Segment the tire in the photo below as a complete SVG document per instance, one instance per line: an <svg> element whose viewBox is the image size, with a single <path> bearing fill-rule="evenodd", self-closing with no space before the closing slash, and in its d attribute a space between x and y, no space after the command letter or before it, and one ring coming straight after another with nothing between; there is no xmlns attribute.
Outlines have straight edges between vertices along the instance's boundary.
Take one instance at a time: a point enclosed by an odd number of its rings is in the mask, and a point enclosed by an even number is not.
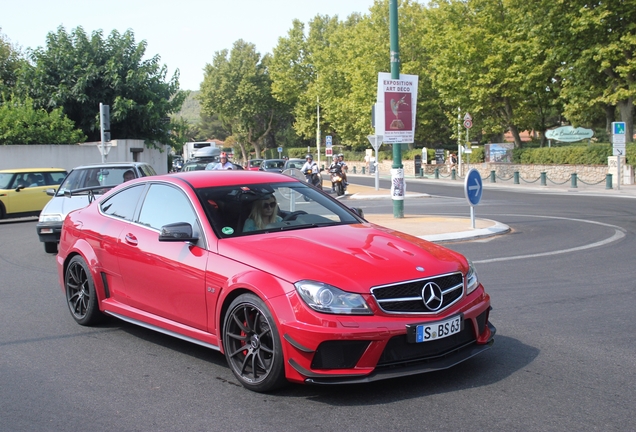
<svg viewBox="0 0 636 432"><path fill-rule="evenodd" d="M6 214L4 206L2 202L0 202L0 219L4 219L6 215Z"/></svg>
<svg viewBox="0 0 636 432"><path fill-rule="evenodd" d="M252 294L242 294L231 303L224 320L223 333L223 346L227 361L234 374L244 387L255 392L268 392L279 388L285 384L283 351L276 324L268 308L260 298Z"/></svg>
<svg viewBox="0 0 636 432"><path fill-rule="evenodd" d="M344 186L343 186L342 182L338 182L337 184L336 182L336 192L338 196L341 196L345 194L344 190Z"/></svg>
<svg viewBox="0 0 636 432"><path fill-rule="evenodd" d="M44 249L46 253L53 254L57 254L58 250L58 247L57 242L44 242Z"/></svg>
<svg viewBox="0 0 636 432"><path fill-rule="evenodd" d="M84 326L88 326L96 324L104 320L105 316L100 311L98 305L98 301L92 276L86 263L82 257L78 255L72 258L65 272L64 281L67 303L71 314L77 323Z"/></svg>

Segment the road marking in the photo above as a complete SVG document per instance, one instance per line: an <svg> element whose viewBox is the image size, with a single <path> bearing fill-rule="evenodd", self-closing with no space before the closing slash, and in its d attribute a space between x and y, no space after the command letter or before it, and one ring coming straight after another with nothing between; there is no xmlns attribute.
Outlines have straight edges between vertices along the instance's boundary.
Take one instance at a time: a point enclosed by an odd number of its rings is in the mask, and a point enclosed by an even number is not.
<svg viewBox="0 0 636 432"><path fill-rule="evenodd" d="M579 222L593 224L612 228L616 229L614 235L604 240L586 245L572 248L559 250L548 252L532 254L513 256L481 260L471 260L475 263L489 263L523 259L540 257L557 255L600 247L619 240L625 237L625 230L618 226L610 224L594 221L570 218L547 216L525 215L504 215L507 216L532 217L563 220Z"/></svg>

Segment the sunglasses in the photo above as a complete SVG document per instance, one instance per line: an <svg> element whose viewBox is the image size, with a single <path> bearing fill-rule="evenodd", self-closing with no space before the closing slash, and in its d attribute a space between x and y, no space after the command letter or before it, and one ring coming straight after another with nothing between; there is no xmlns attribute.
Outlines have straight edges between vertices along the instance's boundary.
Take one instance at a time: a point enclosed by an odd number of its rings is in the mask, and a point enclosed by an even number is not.
<svg viewBox="0 0 636 432"><path fill-rule="evenodd" d="M271 208L275 208L277 204L275 200L274 202L264 203L263 202L263 207L264 209Z"/></svg>

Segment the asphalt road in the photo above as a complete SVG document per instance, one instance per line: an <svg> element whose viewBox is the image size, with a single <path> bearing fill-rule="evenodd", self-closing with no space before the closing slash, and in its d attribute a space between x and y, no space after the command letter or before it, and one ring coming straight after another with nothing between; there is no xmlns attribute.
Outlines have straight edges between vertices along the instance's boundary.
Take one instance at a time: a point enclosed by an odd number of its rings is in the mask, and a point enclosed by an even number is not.
<svg viewBox="0 0 636 432"><path fill-rule="evenodd" d="M115 320L94 329L77 326L69 314L57 278L54 256L45 254L35 234L35 220L0 221L0 430L15 431L28 430L217 431L252 430L279 431L440 431L633 430L636 419L636 333L633 329L636 284L635 275L636 199L568 194L542 194L485 190L476 215L506 223L513 230L508 234L484 240L445 244L471 258L492 300L491 320L498 330L494 347L485 353L447 371L357 386L320 387L293 385L271 395L255 394L240 387L219 353ZM469 210L461 188L428 183L407 185L410 191L419 188L433 197L404 202L408 214L466 215ZM366 213L391 213L391 200L355 201Z"/></svg>

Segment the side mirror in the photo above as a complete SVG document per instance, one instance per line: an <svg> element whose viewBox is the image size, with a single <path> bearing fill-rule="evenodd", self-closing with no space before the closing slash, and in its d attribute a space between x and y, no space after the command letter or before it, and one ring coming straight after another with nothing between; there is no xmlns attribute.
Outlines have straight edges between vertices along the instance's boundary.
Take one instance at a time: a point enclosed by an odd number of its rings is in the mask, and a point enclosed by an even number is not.
<svg viewBox="0 0 636 432"><path fill-rule="evenodd" d="M50 188L49 188L44 191L47 195L51 196L55 196L56 192L56 189Z"/></svg>
<svg viewBox="0 0 636 432"><path fill-rule="evenodd" d="M361 218L364 219L364 213L362 209L360 208L351 208L352 211Z"/></svg>
<svg viewBox="0 0 636 432"><path fill-rule="evenodd" d="M182 222L178 222L163 226L159 235L159 241L168 242L187 242L196 243L198 239L193 234L192 226L188 223Z"/></svg>

